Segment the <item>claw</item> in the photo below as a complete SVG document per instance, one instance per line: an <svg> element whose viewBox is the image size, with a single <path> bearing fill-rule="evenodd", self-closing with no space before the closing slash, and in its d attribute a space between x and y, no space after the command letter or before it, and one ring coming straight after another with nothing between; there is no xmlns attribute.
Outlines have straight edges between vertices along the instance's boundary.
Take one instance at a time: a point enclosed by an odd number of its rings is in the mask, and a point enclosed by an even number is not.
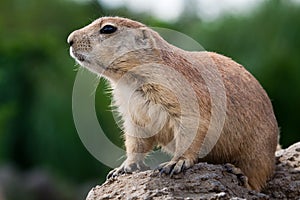
<svg viewBox="0 0 300 200"><path fill-rule="evenodd" d="M241 169L236 167L233 165L229 163L226 163L224 166L225 170L229 173L231 173L237 176L237 178L240 182L241 184L242 185L246 187L251 189L251 187L249 185L248 181L248 177L244 175L244 174Z"/></svg>
<svg viewBox="0 0 300 200"><path fill-rule="evenodd" d="M173 168L170 174L170 177L174 176L172 175L174 174L178 174L183 171L185 162L184 160L179 160Z"/></svg>
<svg viewBox="0 0 300 200"><path fill-rule="evenodd" d="M120 168L116 168L110 171L106 177L106 180L117 177L118 176L125 173L124 167L122 166L118 167Z"/></svg>
<svg viewBox="0 0 300 200"><path fill-rule="evenodd" d="M191 160L187 159L180 159L177 161L172 161L165 163L160 164L160 165L155 169L159 171L160 177L163 174L168 174L171 178L174 174L178 174L182 172L186 169L190 168L193 164L193 162Z"/></svg>
<svg viewBox="0 0 300 200"><path fill-rule="evenodd" d="M109 172L106 177L106 180L113 178L113 176L114 170L113 170Z"/></svg>
<svg viewBox="0 0 300 200"><path fill-rule="evenodd" d="M134 163L130 163L124 162L120 167L116 168L109 172L107 176L106 177L107 180L111 178L114 178L120 175L125 174L130 174L135 171L144 171L149 169L151 169L142 162Z"/></svg>
<svg viewBox="0 0 300 200"><path fill-rule="evenodd" d="M165 174L170 174L170 173L173 169L176 163L177 162L171 161L169 162L163 163L158 166L158 168L160 175Z"/></svg>

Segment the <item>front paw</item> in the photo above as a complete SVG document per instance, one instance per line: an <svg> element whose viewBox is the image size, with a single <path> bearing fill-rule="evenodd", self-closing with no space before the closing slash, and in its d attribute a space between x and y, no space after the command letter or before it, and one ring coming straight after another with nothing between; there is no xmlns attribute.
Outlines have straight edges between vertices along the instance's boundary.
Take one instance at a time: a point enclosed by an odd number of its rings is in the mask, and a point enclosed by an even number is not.
<svg viewBox="0 0 300 200"><path fill-rule="evenodd" d="M194 165L194 161L190 159L182 158L181 158L177 160L172 160L168 162L160 164L157 169L159 170L161 176L163 174L168 174L172 177L175 174L177 174L184 171L184 170L189 168L193 166Z"/></svg>
<svg viewBox="0 0 300 200"><path fill-rule="evenodd" d="M147 166L143 163L145 162L137 162L139 163L131 162L132 163L125 161L124 162L120 167L116 168L109 172L106 178L107 179L113 178L125 173L129 174L136 171L145 171L150 169L151 168Z"/></svg>

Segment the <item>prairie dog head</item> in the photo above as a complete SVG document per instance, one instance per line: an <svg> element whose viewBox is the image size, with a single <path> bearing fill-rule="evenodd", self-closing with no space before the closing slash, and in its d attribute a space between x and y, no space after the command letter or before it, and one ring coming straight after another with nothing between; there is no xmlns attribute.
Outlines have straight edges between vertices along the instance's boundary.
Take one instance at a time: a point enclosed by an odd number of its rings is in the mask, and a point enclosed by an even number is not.
<svg viewBox="0 0 300 200"><path fill-rule="evenodd" d="M116 80L133 67L141 63L153 62L153 59L157 57L158 52L156 51L159 41L163 41L158 34L139 22L133 21L125 18L113 17L102 17L83 28L75 31L70 34L67 41L70 45L70 54L79 64L100 75L102 75L111 80Z"/></svg>

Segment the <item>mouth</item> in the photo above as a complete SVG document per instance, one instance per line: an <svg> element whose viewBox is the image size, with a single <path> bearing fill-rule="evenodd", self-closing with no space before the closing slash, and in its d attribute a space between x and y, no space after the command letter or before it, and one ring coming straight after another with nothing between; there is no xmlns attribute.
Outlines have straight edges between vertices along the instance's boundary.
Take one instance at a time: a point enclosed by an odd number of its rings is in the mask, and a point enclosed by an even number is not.
<svg viewBox="0 0 300 200"><path fill-rule="evenodd" d="M82 61L80 62L84 62L86 60L86 56L83 55L78 53L74 53L75 56L77 60Z"/></svg>
<svg viewBox="0 0 300 200"><path fill-rule="evenodd" d="M88 62L87 59L88 58L84 55L75 51L71 48L70 49L70 53L71 57L72 57L76 60L80 62Z"/></svg>

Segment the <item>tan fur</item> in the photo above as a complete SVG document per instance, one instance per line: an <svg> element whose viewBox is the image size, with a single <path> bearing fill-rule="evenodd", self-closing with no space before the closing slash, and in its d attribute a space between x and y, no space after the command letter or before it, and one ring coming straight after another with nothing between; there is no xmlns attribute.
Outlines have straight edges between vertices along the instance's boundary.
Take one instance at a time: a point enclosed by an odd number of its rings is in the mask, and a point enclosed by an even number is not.
<svg viewBox="0 0 300 200"><path fill-rule="evenodd" d="M174 166L175 172L180 172L184 168L188 168L198 161L205 161L213 163L231 163L240 168L249 179L249 184L252 189L260 190L272 175L274 168L274 154L276 149L278 134L278 129L271 103L267 95L256 79L240 65L225 56L209 52L190 52L184 51L167 43L157 33L138 22L123 18L115 17L104 17L83 28L72 33L67 40L71 46L71 55L82 65L94 72L103 76L109 80L113 90L114 102L124 122L125 142L127 157L126 161L112 173L129 172L144 169L143 161L144 157L155 145L159 145L168 152L173 154L172 160L163 167L166 171L170 165ZM219 106L212 103L210 91L203 74L210 80L217 80L218 76L213 70L214 66L222 79L226 94L226 108L217 108L226 111L225 122L220 137L210 153L203 158L199 159L199 153L204 145L205 136L208 131L212 115L212 106ZM112 24L119 29L113 34L100 34L99 30L107 24ZM198 111L193 110L193 99L191 95L194 91ZM188 82L184 82L171 73L173 69ZM198 128L195 137L190 133L193 128ZM216 81L215 89L221 88ZM177 88L179 92L174 92L173 88ZM160 67L154 66L159 63ZM167 81L170 87L166 86ZM161 66L165 67L161 71ZM183 118L186 122L182 123ZM182 113L184 109L186 113Z"/></svg>

